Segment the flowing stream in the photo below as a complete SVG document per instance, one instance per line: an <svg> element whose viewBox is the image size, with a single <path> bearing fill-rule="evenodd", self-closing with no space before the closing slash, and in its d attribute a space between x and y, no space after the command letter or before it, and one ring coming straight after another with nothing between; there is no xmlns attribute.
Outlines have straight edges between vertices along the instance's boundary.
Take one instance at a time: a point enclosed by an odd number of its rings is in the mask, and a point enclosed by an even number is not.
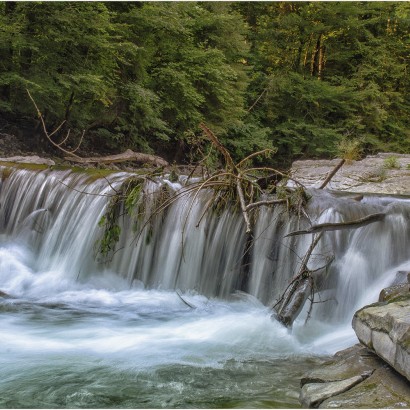
<svg viewBox="0 0 410 410"><path fill-rule="evenodd" d="M124 173L111 174L107 179L69 171L35 171L1 168L0 205L0 292L0 344L0 407L5 408L291 408L298 407L299 380L303 373L337 351L358 342L350 325L354 311L366 304L376 301L382 288L399 281L410 268L410 200L405 198L366 196L360 201L319 191L311 191L308 211L314 223L350 221L377 212L386 212L385 220L359 228L325 233L309 263L309 269L317 269L321 281L307 325L308 303L290 330L271 318L271 307L296 272L303 256L311 242L311 235L285 238L286 233L308 226L307 222L278 207L259 209L249 271L245 278L240 267L245 244L244 225L240 215L227 211L202 215L210 196L205 191L195 199L182 197L148 223L143 215L136 222L128 216L120 217L121 235L115 254L107 261L98 254L96 245L103 232L98 223L107 208L112 190L117 190L128 175ZM142 214L152 209L155 194L163 185L172 190L180 190L184 182L183 178L177 183L161 180L146 183ZM333 257L333 261L327 269L320 269Z"/></svg>

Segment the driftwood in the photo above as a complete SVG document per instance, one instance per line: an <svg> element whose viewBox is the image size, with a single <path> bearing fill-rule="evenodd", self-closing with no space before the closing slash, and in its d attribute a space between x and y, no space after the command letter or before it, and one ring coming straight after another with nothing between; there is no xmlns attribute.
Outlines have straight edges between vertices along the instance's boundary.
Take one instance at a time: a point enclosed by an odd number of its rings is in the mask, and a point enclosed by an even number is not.
<svg viewBox="0 0 410 410"><path fill-rule="evenodd" d="M341 230L344 229L352 229L367 225L374 222L381 221L385 218L386 214L384 213L375 213L354 221L339 223L326 223L314 225L308 229L304 230L295 231L288 234L284 237L288 237L300 235L311 234L320 232Z"/></svg>
<svg viewBox="0 0 410 410"><path fill-rule="evenodd" d="M309 277L300 277L294 282L290 291L289 292L287 303L284 303L282 307L276 311L278 312L271 315L287 327L291 327L294 321L298 316L302 310L306 301L312 293L312 279Z"/></svg>
<svg viewBox="0 0 410 410"><path fill-rule="evenodd" d="M313 286L314 284L312 276L313 272L309 270L307 266L313 251L322 237L323 233L320 233L314 237L312 242L302 260L298 273L288 286L273 308L276 312L271 316L275 318L287 327L291 327L294 321L302 310L305 303L309 296L313 294Z"/></svg>
<svg viewBox="0 0 410 410"><path fill-rule="evenodd" d="M129 161L133 161L141 163L147 163L152 164L156 166L167 166L169 165L167 161L160 157L153 155L135 152L129 149L124 152L120 154L113 155L102 157L90 157L86 158L78 157L63 157L68 161L80 163L93 163L108 164Z"/></svg>

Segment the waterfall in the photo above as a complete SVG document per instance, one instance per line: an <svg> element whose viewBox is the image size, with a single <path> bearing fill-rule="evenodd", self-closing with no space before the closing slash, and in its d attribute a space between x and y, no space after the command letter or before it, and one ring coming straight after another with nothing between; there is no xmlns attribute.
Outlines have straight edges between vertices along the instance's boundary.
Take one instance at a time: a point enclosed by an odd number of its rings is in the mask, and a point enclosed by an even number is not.
<svg viewBox="0 0 410 410"><path fill-rule="evenodd" d="M137 216L121 215L118 220L121 232L116 248L105 257L97 251L104 229L98 224L109 209L113 193L120 190L130 174L118 172L102 178L95 169L92 173L50 169L39 171L0 167L0 350L0 408L63 408L153 408L298 407L299 381L305 371L323 362L321 357L358 343L350 324L353 313L357 308L377 300L380 289L402 280L410 269L410 199L404 198L365 196L358 202L345 195L309 189L307 212L314 223L351 221L379 211L387 214L383 220L355 229L325 232L310 258L308 268L315 271L317 286L309 322L305 323L309 307L307 303L290 330L271 318L271 307L300 268L301 259L311 244L312 235L285 237L289 232L308 228L307 218L289 213L286 207L260 208L256 217L253 245L247 258L242 256L247 245L244 222L240 213L227 209L203 213L212 198L211 192L203 191L196 196L181 196L168 207L149 219L158 194L165 189L178 192L184 189L185 179L174 182L158 177L145 182ZM245 270L240 267L245 260L251 264Z"/></svg>
<svg viewBox="0 0 410 410"><path fill-rule="evenodd" d="M291 215L285 207L259 208L254 234L255 240L251 251L251 264L248 278L241 277L241 262L245 247L245 227L240 215L227 209L217 214L203 212L210 197L207 191L201 192L194 201L192 196L183 196L147 223L145 227L146 217L137 222L125 215L120 218L121 235L114 254L109 261L101 261L97 254L96 244L103 232L98 223L104 214L113 193L129 175L125 173L112 174L106 178L96 178L85 173L53 170L35 171L15 169L2 178L0 197L0 224L2 244L23 244L29 251L25 257L30 259L31 281L2 277L2 291L14 294L45 292L49 289L91 282L95 284L104 276L117 277L119 283L132 287L187 291L191 290L208 297L229 298L236 291L240 290L254 296L267 306L273 303L296 273L303 257L311 242L311 235L285 237L289 232L308 227L306 219ZM385 220L356 229L348 229L325 233L309 262L309 268L313 270L324 266L334 257L330 266L316 273L321 279L313 315L321 320L346 322L355 309L376 297L382 283L386 286L394 282L397 271L410 269L410 200L401 198L368 196L359 202L348 197L311 189L307 212L315 223L352 221L376 212L386 212ZM181 190L184 180L173 184L164 178L145 183L146 199L164 185L173 190ZM151 206L148 199L144 211L149 212ZM111 282L115 288L115 278Z"/></svg>

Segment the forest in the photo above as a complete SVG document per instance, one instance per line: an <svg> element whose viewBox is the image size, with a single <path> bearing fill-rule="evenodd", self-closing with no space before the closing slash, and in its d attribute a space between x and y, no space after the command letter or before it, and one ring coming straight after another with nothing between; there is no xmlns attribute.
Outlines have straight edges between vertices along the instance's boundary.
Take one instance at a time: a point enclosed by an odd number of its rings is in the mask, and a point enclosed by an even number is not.
<svg viewBox="0 0 410 410"><path fill-rule="evenodd" d="M65 121L60 133L70 132L73 145L85 129L83 148L99 152L118 153L125 149L160 155L171 162L187 163L203 157L210 149L199 124L207 124L236 160L256 151L270 148L277 152L272 158L259 161L282 165L299 158L333 158L348 144L355 143L362 155L381 151L410 153L410 77L408 72L410 55L410 3L406 2L11 2L0 2L0 115L9 124L21 125L28 129L27 138L39 131L39 121L27 91L32 94L50 130Z"/></svg>

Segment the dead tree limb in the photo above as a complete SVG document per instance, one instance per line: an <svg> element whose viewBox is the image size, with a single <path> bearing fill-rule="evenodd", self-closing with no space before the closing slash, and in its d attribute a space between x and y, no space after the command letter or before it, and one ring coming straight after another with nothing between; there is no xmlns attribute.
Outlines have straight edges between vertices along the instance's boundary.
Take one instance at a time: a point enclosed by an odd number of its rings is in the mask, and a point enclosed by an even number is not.
<svg viewBox="0 0 410 410"><path fill-rule="evenodd" d="M317 245L323 234L321 231L318 235L314 236L312 242L304 256L297 274L290 283L281 296L278 301L272 308L276 310L275 318L285 325L287 327L291 327L294 321L301 311L306 301L313 291L314 285L312 273L308 268L307 265L314 249Z"/></svg>
<svg viewBox="0 0 410 410"><path fill-rule="evenodd" d="M231 170L236 168L231 156L227 149L224 147L215 135L205 124L201 123L199 126L215 147L221 152L224 157L226 165L226 166L230 168Z"/></svg>
<svg viewBox="0 0 410 410"><path fill-rule="evenodd" d="M376 222L381 221L385 218L386 214L384 213L375 213L359 219L354 221L338 223L326 223L315 225L305 230L302 230L291 232L284 237L288 237L300 235L311 234L320 232L333 231L345 229L354 229Z"/></svg>
<svg viewBox="0 0 410 410"><path fill-rule="evenodd" d="M31 95L28 89L26 89L27 93L35 108L36 109L37 115L41 122L44 134L50 143L64 153L76 158L80 158L75 152L78 150L82 142L86 130L83 130L79 143L74 150L68 150L62 147L62 146L67 140L69 136L70 130L68 130L67 134L63 141L57 144L51 137L57 132L58 132L63 125L66 121L65 120L60 123L55 130L50 133L48 131L42 114L37 105L35 101Z"/></svg>
<svg viewBox="0 0 410 410"><path fill-rule="evenodd" d="M63 145L68 141L71 129L68 130L66 135L61 142L57 143L51 137L58 132L66 122L64 119L52 132L48 131L42 114L35 101L28 89L26 89L27 93L35 108L37 113L37 115L41 122L44 134L49 142L69 157L65 157L65 159L72 162L83 163L98 163L107 164L128 161L134 161L142 163L147 163L163 167L169 165L167 161L160 157L148 154L134 152L131 150L126 150L124 153L105 157L96 157L84 158L74 153L80 148L85 134L85 130L83 130L78 143L74 149L70 150L64 148Z"/></svg>
<svg viewBox="0 0 410 410"><path fill-rule="evenodd" d="M141 163L149 163L158 166L169 166L168 162L161 157L142 153L138 153L129 149L124 152L120 154L113 155L102 157L89 157L85 158L76 156L74 157L63 157L68 161L80 163L93 163L108 164L129 161L135 161Z"/></svg>
<svg viewBox="0 0 410 410"><path fill-rule="evenodd" d="M330 182L333 177L337 172L344 164L347 161L344 159L342 159L336 166L328 175L324 181L319 188L320 189L324 189L329 182Z"/></svg>

